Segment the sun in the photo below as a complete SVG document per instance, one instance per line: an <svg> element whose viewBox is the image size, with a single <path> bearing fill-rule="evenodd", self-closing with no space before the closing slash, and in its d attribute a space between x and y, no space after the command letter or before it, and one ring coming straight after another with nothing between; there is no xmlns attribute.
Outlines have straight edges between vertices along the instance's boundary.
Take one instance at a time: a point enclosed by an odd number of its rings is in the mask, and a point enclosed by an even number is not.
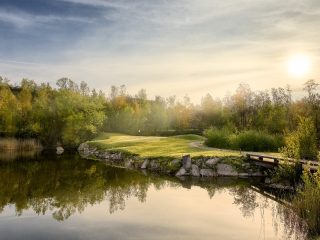
<svg viewBox="0 0 320 240"><path fill-rule="evenodd" d="M288 72L291 76L296 77L303 77L307 75L310 71L311 65L311 59L307 55L299 54L298 55L294 55L288 60L287 67Z"/></svg>

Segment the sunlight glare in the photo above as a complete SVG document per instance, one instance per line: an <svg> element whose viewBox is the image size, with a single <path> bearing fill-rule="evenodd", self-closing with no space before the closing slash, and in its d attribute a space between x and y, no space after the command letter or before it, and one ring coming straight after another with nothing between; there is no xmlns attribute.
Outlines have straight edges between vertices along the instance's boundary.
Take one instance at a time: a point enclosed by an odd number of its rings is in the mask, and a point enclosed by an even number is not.
<svg viewBox="0 0 320 240"><path fill-rule="evenodd" d="M309 57L305 55L301 54L299 55L295 55L290 58L287 65L287 69L289 74L294 77L305 77L306 74L310 71L311 65L311 61Z"/></svg>

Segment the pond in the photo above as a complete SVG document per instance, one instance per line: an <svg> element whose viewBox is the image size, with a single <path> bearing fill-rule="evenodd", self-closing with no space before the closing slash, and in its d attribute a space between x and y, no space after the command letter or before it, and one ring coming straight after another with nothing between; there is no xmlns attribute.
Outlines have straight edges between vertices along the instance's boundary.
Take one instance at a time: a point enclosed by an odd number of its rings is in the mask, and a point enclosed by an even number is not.
<svg viewBox="0 0 320 240"><path fill-rule="evenodd" d="M303 238L303 233L292 228L287 216L290 209L263 194L255 187L259 180L227 178L204 179L188 178L182 179L160 176L141 171L137 171L107 166L101 162L82 159L76 155L65 155L59 156L46 156L20 157L20 159L0 162L0 239L123 239L277 239Z"/></svg>

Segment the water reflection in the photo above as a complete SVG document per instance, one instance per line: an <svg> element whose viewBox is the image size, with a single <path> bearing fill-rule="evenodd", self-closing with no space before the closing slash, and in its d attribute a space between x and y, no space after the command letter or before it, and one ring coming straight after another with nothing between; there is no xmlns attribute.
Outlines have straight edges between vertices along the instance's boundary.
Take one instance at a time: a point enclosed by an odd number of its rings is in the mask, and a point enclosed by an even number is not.
<svg viewBox="0 0 320 240"><path fill-rule="evenodd" d="M25 211L31 210L40 215L51 214L54 219L60 222L67 220L73 215L84 212L89 207L105 201L109 204L108 209L110 215L120 210L124 210L129 199L136 199L141 203L146 202L149 189L160 191L169 190L192 189L196 186L206 190L209 198L214 199L216 195L222 196L224 192L233 198L233 203L241 212L244 218L252 218L258 208L262 216L265 209L276 206L275 219L280 215L280 224L289 224L288 216L293 216L289 209L280 205L258 193L251 187L252 183L248 180L243 180L228 178L217 178L208 180L196 178L181 179L166 177L159 177L155 175L136 171L109 167L100 162L85 160L77 156L65 156L61 157L40 157L36 160L24 160L5 162L0 162L0 216L7 206L14 206L16 215L20 215ZM296 226L290 224L287 231L290 236L297 235ZM275 222L275 230L279 226Z"/></svg>
<svg viewBox="0 0 320 240"><path fill-rule="evenodd" d="M9 150L4 150L6 151L0 150L0 161L13 161L17 159L27 158L28 159L33 159L40 155L40 150L21 151Z"/></svg>

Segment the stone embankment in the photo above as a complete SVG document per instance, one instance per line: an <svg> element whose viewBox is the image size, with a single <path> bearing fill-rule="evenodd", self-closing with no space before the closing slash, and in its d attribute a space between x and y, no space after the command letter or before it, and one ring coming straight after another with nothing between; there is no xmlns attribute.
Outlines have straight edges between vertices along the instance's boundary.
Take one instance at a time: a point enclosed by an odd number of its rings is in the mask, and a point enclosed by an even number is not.
<svg viewBox="0 0 320 240"><path fill-rule="evenodd" d="M244 157L199 157L191 159L190 155L186 155L179 159L163 157L155 158L143 158L129 154L124 152L104 150L100 150L86 143L82 143L78 149L79 154L84 158L95 159L104 161L108 164L118 166L135 169L143 169L166 174L174 175L178 177L182 176L205 177L229 176L236 177L261 177L266 176L266 173L260 168L247 162Z"/></svg>

